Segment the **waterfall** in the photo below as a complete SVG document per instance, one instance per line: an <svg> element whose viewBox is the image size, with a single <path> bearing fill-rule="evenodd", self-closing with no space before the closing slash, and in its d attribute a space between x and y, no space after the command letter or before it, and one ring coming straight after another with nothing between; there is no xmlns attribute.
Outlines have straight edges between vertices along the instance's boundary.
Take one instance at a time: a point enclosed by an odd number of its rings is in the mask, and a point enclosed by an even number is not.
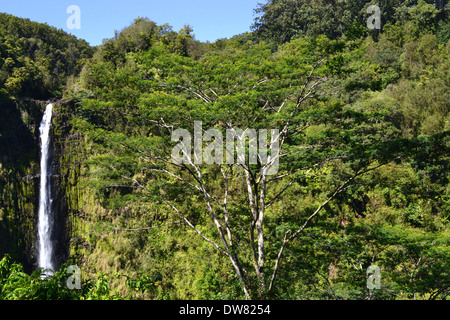
<svg viewBox="0 0 450 320"><path fill-rule="evenodd" d="M38 213L38 242L39 246L38 253L39 257L38 259L39 267L45 269L45 274L50 275L55 271L52 261L52 251L53 251L51 239L53 217L51 207L52 200L51 191L50 176L51 172L49 162L50 134L50 130L53 104L48 104L39 128L40 132L41 148L40 173L39 215Z"/></svg>

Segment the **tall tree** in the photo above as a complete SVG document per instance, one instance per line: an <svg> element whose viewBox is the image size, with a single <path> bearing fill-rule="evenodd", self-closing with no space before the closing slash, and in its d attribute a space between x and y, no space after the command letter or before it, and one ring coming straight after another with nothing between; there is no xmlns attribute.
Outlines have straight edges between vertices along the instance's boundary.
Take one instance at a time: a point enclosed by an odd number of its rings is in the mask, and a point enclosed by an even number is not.
<svg viewBox="0 0 450 320"><path fill-rule="evenodd" d="M246 298L264 298L272 294L283 259L284 251L312 221L337 196L352 186L362 176L399 157L404 150L396 140L395 129L383 133L390 124L383 113L371 112L367 114L346 109L338 99L327 96L330 92L324 85L344 67L344 43L321 37L315 39L299 39L283 46L277 53L272 54L269 46L248 44L242 48L229 47L222 51L211 53L199 61L169 53L157 55L150 51L134 58L138 69L150 71L147 88L152 87L154 91L143 93L131 103L138 105L134 118L149 126L144 137L95 129L91 125L83 124L118 156L106 160L102 154L96 162L104 181L109 172L115 176L120 175L121 184L140 189L171 210L220 254L228 258ZM280 211L285 211L282 205L285 195L303 185L328 176L329 169L332 177L325 188L316 194L313 203L287 214L292 217L289 226L278 240L270 230ZM228 132L233 132L245 142L244 134L249 134L249 145L243 148L248 154L241 158L229 153L224 141ZM186 146L177 148L171 138L177 128L195 138L184 141ZM204 204L198 208L209 216L202 215L199 221L187 206L193 196ZM256 147L261 151L272 150L267 162L260 153L252 163L250 153ZM95 110L109 109L114 106L97 101ZM256 138L249 133L269 131L267 136ZM182 161L173 161L174 150L181 154ZM194 136L200 133L205 138L199 143ZM232 140L233 150L241 142ZM101 126L107 128L112 124L108 122ZM279 153L272 147L279 144ZM133 83L128 76L128 88ZM230 154L233 161L225 162ZM201 153L191 154L193 148ZM201 120L202 128L195 122Z"/></svg>

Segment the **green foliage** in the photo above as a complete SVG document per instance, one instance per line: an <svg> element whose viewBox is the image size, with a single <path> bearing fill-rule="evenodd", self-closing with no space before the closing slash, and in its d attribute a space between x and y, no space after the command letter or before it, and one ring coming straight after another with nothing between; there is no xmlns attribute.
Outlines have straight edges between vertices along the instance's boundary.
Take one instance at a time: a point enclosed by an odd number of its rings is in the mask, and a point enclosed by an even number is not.
<svg viewBox="0 0 450 320"><path fill-rule="evenodd" d="M272 41L278 44L284 43L300 36L326 34L329 38L336 39L344 35L350 38L371 34L376 36L378 31L371 31L366 29L366 22L370 14L366 12L367 7L374 4L380 6L382 28L388 24L394 25L398 23L407 26L408 30L405 34L418 33L438 27L445 34L445 24L448 19L448 8L446 8L447 1L423 0L410 0L376 1L364 0L353 1L347 0L342 1L332 0L316 0L312 1L300 0L269 0L265 3L261 3L255 11L257 16L252 27L258 39ZM442 40L446 37L443 33Z"/></svg>
<svg viewBox="0 0 450 320"><path fill-rule="evenodd" d="M131 25L116 33L114 38L106 40L103 45L99 47L94 56L95 60L111 63L116 66L121 66L125 64L127 60L127 54L131 52L141 52L146 51L155 46L163 45L171 52L186 56L198 58L203 54L205 45L195 40L195 36L191 27L187 25L178 32L173 31L172 27L166 24L157 27L156 23L146 18L137 18Z"/></svg>
<svg viewBox="0 0 450 320"><path fill-rule="evenodd" d="M68 291L61 286L65 268L50 278L41 279L39 272L28 275L7 257L0 262L0 298L9 299L241 299L247 297L277 299L449 299L449 219L450 215L449 178L449 45L446 34L447 18L441 1L381 1L383 28L379 33L365 30L366 9L373 1L270 1L258 7L254 31L210 44L197 42L189 25L175 33L169 25L160 26L142 17L101 45L89 61L61 57L44 61L38 49L27 55L22 48L35 37L0 32L1 68L2 84L0 96L36 94L36 83L49 78L48 69L60 63L71 71L57 74L58 83L44 88L46 93L63 90L62 83L72 75L65 96L72 98L71 107L61 111L77 139L67 158L69 193L74 208L71 253L87 272L82 292ZM171 140L172 131L181 128L193 133L193 121L202 121L204 130L215 128L225 135L229 128L281 129L282 141L279 174L266 180L261 174L262 163L237 165L175 164L170 159L175 142ZM0 156L0 185L10 190L11 169L9 165L17 152ZM382 274L382 290L368 290L366 269L373 264L380 266ZM11 208L0 201L0 224L11 215ZM257 247L261 234L264 240L264 263L259 263ZM1 118L0 139L14 136ZM258 214L265 214L263 227L256 226ZM23 115L23 121L32 125L34 117ZM35 45L41 48L51 41L45 38ZM76 172L68 164L77 161ZM82 58L87 57L91 49L87 47ZM85 46L74 40L73 46ZM11 37L19 42L12 46ZM297 236L287 241L298 230Z"/></svg>
<svg viewBox="0 0 450 320"><path fill-rule="evenodd" d="M72 290L67 288L66 283L68 277L67 268L63 266L53 276L45 276L41 269L37 269L30 275L24 273L23 268L20 264L14 263L7 254L0 262L0 300L108 300L115 297L109 295L109 286L106 277L102 277L95 283L90 282L83 284L82 289Z"/></svg>
<svg viewBox="0 0 450 320"><path fill-rule="evenodd" d="M68 78L77 75L88 58L92 56L93 49L83 40L78 39L62 31L44 24L33 22L27 19L22 19L0 12L0 89L8 96L33 98L38 99L46 99L55 95L60 96L66 85Z"/></svg>

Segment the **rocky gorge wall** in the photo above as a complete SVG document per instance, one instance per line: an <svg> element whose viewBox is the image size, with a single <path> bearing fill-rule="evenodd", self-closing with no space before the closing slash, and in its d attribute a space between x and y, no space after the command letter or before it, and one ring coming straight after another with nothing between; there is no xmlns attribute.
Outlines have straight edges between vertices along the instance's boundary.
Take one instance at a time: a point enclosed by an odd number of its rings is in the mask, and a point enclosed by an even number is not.
<svg viewBox="0 0 450 320"><path fill-rule="evenodd" d="M6 253L11 255L14 260L23 264L26 272L31 272L36 268L37 254L37 223L40 171L39 167L40 151L39 128L45 107L50 101L21 100L23 101L0 101L0 258ZM51 161L51 180L53 200L52 207L55 217L55 221L52 239L58 264L66 262L68 258L71 244L73 225L77 223L79 200L80 202L78 183L80 171L80 161L81 154L78 134L72 132L69 119L73 107L69 101L55 101L54 106L54 113L52 119L51 136L52 146Z"/></svg>

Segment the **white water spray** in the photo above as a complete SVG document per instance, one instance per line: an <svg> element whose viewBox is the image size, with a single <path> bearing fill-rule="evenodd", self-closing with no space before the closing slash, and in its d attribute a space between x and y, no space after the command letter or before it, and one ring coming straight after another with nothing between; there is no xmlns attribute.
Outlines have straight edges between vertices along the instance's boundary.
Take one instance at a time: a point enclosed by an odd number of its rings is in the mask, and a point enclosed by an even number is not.
<svg viewBox="0 0 450 320"><path fill-rule="evenodd" d="M41 154L40 169L41 173L40 178L39 212L38 217L38 226L39 248L38 252L39 256L39 267L45 269L45 275L51 275L54 271L54 267L52 261L52 247L51 236L53 220L53 216L51 210L51 202L52 204L50 178L49 157L50 135L50 130L53 104L49 104L46 108L43 118L40 125Z"/></svg>

